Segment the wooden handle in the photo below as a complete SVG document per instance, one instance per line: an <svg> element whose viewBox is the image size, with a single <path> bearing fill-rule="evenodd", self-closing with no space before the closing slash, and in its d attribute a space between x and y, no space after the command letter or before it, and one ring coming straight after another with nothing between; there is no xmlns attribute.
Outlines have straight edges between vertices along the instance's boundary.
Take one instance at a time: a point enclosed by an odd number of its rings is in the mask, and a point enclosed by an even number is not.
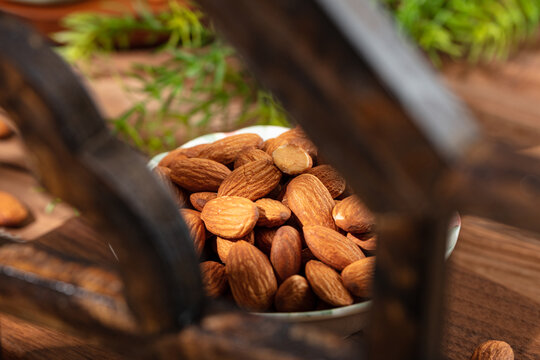
<svg viewBox="0 0 540 360"><path fill-rule="evenodd" d="M0 104L8 113L18 127L35 163L40 180L50 192L77 207L112 244L118 256L127 301L141 329L147 332L160 332L179 329L195 320L200 314L203 295L197 259L186 228L175 205L164 188L146 168L144 159L111 135L96 107L72 71L49 47L46 40L12 17L0 13Z"/></svg>

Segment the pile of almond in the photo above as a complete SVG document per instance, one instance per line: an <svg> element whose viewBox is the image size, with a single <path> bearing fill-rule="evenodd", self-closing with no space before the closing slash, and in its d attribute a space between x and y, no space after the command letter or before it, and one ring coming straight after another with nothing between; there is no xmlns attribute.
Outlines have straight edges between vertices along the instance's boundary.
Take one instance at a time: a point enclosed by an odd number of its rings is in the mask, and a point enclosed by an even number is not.
<svg viewBox="0 0 540 360"><path fill-rule="evenodd" d="M171 151L154 170L174 193L184 218L190 230L196 251L201 258L201 270L207 294L212 297L232 297L239 307L252 311L268 311L291 312L315 310L348 305L370 297L370 285L374 269L376 239L372 235L374 218L364 205L348 191L345 180L329 165L323 164L314 145L298 127L266 141L256 134L241 134L227 137L212 143Z"/></svg>

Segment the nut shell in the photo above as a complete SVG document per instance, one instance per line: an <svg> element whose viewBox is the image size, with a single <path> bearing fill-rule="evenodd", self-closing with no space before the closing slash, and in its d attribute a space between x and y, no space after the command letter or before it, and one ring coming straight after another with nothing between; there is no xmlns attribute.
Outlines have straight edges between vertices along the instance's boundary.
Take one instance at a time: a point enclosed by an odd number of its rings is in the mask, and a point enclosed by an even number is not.
<svg viewBox="0 0 540 360"><path fill-rule="evenodd" d="M514 353L510 345L503 341L490 340L483 343L477 347L470 359L471 360L514 360Z"/></svg>

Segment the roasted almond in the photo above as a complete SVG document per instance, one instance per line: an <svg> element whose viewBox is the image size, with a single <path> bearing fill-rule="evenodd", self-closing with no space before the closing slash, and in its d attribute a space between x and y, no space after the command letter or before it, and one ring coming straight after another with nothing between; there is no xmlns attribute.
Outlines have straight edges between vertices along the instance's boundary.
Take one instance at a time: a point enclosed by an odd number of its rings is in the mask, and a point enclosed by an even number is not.
<svg viewBox="0 0 540 360"><path fill-rule="evenodd" d="M174 159L185 159L189 158L183 153L183 150L185 149L179 148L169 152L159 163L158 166L166 167L170 166Z"/></svg>
<svg viewBox="0 0 540 360"><path fill-rule="evenodd" d="M257 247L267 255L270 256L272 244L276 231L277 233L277 228L256 228L254 232L255 234L255 243Z"/></svg>
<svg viewBox="0 0 540 360"><path fill-rule="evenodd" d="M174 199L178 206L181 208L185 207L187 203L186 200L186 196L185 192L174 183L172 181L170 177L171 170L169 168L162 166L156 166L153 170L154 174L156 174L159 179L172 193Z"/></svg>
<svg viewBox="0 0 540 360"><path fill-rule="evenodd" d="M345 306L353 303L353 299L351 295L345 287L339 274L333 269L319 261L311 260L306 265L306 277L313 291L319 298L325 302L335 306Z"/></svg>
<svg viewBox="0 0 540 360"><path fill-rule="evenodd" d="M320 225L325 226L331 229L336 229L332 215L332 210L334 206L334 201L327 189L318 178L313 175L307 174L301 174L290 181L287 187L284 197L284 202L296 216L303 226L316 225Z"/></svg>
<svg viewBox="0 0 540 360"><path fill-rule="evenodd" d="M218 256L223 263L227 262L229 252L235 242L242 240L254 245L254 232L252 231L246 236L241 239L236 239L232 240L219 237L216 238L216 252Z"/></svg>
<svg viewBox="0 0 540 360"><path fill-rule="evenodd" d="M264 142L259 135L250 133L240 134L226 137L210 144L202 150L198 156L199 157L213 160L223 164L228 164L232 162L245 150L251 148L260 148Z"/></svg>
<svg viewBox="0 0 540 360"><path fill-rule="evenodd" d="M288 207L284 205L279 201L267 198L263 198L255 201L259 211L259 218L257 222L257 226L270 227L277 227L282 225L289 219L291 215L291 211Z"/></svg>
<svg viewBox="0 0 540 360"><path fill-rule="evenodd" d="M308 311L314 309L315 305L315 297L306 279L299 275L294 275L287 278L278 288L275 298L275 306L278 312L295 312Z"/></svg>
<svg viewBox="0 0 540 360"><path fill-rule="evenodd" d="M190 201L192 205L196 210L201 211L204 207L208 201L215 199L217 197L217 193L215 192L195 192L197 193L192 193L190 196Z"/></svg>
<svg viewBox="0 0 540 360"><path fill-rule="evenodd" d="M305 241L312 253L320 260L326 264L340 271L350 264L366 257L363 253L353 241L333 230L323 226L315 225L317 226L305 226L303 230Z"/></svg>
<svg viewBox="0 0 540 360"><path fill-rule="evenodd" d="M277 231L274 237L271 248L270 259L279 280L283 281L289 277L299 272L301 265L301 257L302 243L300 234L297 230L290 226L282 226Z"/></svg>
<svg viewBox="0 0 540 360"><path fill-rule="evenodd" d="M266 195L276 187L281 179L282 173L273 165L264 160L260 160L248 163L234 170L223 182L219 188L218 192L218 196L240 196L252 200L256 200Z"/></svg>
<svg viewBox="0 0 540 360"><path fill-rule="evenodd" d="M224 179L230 175L231 171L224 165L208 159L189 158L191 159L174 159L170 166L171 172L170 176L172 181L183 188L193 192L210 191L217 191Z"/></svg>
<svg viewBox="0 0 540 360"><path fill-rule="evenodd" d="M348 232L355 233L366 233L372 231L375 220L374 216L364 204L355 196L349 196L338 203L334 208L332 214L335 222L338 227Z"/></svg>
<svg viewBox="0 0 540 360"><path fill-rule="evenodd" d="M225 266L217 262L213 261L206 261L200 263L200 267L201 273L204 289L206 294L211 297L216 298L222 295L226 292L228 283L225 268Z"/></svg>
<svg viewBox="0 0 540 360"><path fill-rule="evenodd" d="M490 340L483 343L476 348L470 360L514 360L514 354L513 350L509 344L503 341Z"/></svg>
<svg viewBox="0 0 540 360"><path fill-rule="evenodd" d="M310 156L303 148L293 144L284 144L273 151L272 156L275 165L284 173L290 175L297 175L302 173L311 168L313 164L312 158Z"/></svg>
<svg viewBox="0 0 540 360"><path fill-rule="evenodd" d="M302 148L313 158L317 158L317 149L313 143L309 139L303 131L298 127L287 131L275 138L267 140L263 145L263 150L271 155L277 148L285 144L291 144L296 145Z"/></svg>
<svg viewBox="0 0 540 360"><path fill-rule="evenodd" d="M180 212L190 232L194 245L195 251L199 257L202 253L206 239L206 230L203 222L201 219L200 213L197 211L189 209L181 209Z"/></svg>
<svg viewBox="0 0 540 360"><path fill-rule="evenodd" d="M269 163L272 163L273 161L271 156L262 150L257 148L252 148L244 151L239 154L236 159L234 163L234 167L235 169L246 164L250 162L261 160L265 160Z"/></svg>
<svg viewBox="0 0 540 360"><path fill-rule="evenodd" d="M346 187L346 181L334 168L329 165L320 165L310 169L306 171L307 174L311 174L317 177L323 184L327 188L331 195L334 199L341 195L345 191Z"/></svg>
<svg viewBox="0 0 540 360"><path fill-rule="evenodd" d="M229 253L226 270L232 294L238 306L244 309L254 311L265 311L271 306L277 289L277 282L271 265L267 257L258 249L254 246L244 241L239 241L234 244Z"/></svg>
<svg viewBox="0 0 540 360"><path fill-rule="evenodd" d="M371 297L372 284L375 268L375 257L369 257L354 262L344 268L341 274L345 287L355 296L364 298Z"/></svg>
<svg viewBox="0 0 540 360"><path fill-rule="evenodd" d="M220 237L228 239L238 239L243 237L253 230L258 219L258 210L256 205L250 200L242 197L234 196L224 196L208 201L202 211L201 216L208 231Z"/></svg>
<svg viewBox="0 0 540 360"><path fill-rule="evenodd" d="M22 225L29 215L27 208L14 196L6 192L0 191L0 226L13 227Z"/></svg>
<svg viewBox="0 0 540 360"><path fill-rule="evenodd" d="M358 245L366 255L374 255L376 251L377 241L377 237L374 235L369 235L368 237L364 238L351 233L347 233L347 237Z"/></svg>

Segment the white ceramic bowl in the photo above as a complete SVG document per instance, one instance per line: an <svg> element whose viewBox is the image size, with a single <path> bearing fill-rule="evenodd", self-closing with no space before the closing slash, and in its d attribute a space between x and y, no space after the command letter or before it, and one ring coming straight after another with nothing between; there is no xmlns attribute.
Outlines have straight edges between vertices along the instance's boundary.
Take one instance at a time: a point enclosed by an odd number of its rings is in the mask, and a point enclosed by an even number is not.
<svg viewBox="0 0 540 360"><path fill-rule="evenodd" d="M367 301L360 303L331 309L305 312L279 313L256 313L257 315L288 322L301 323L322 327L327 330L331 331L343 336L347 336L362 330L366 326L371 301ZM277 126L252 126L228 133L214 133L201 136L188 142L180 147L184 148L211 142L232 135L242 133L256 133L265 140L275 137L288 130L288 128ZM445 255L447 259L454 249L456 245L461 225L459 215L456 214L448 230L447 246ZM168 153L162 153L151 159L148 165L152 170L159 162Z"/></svg>

